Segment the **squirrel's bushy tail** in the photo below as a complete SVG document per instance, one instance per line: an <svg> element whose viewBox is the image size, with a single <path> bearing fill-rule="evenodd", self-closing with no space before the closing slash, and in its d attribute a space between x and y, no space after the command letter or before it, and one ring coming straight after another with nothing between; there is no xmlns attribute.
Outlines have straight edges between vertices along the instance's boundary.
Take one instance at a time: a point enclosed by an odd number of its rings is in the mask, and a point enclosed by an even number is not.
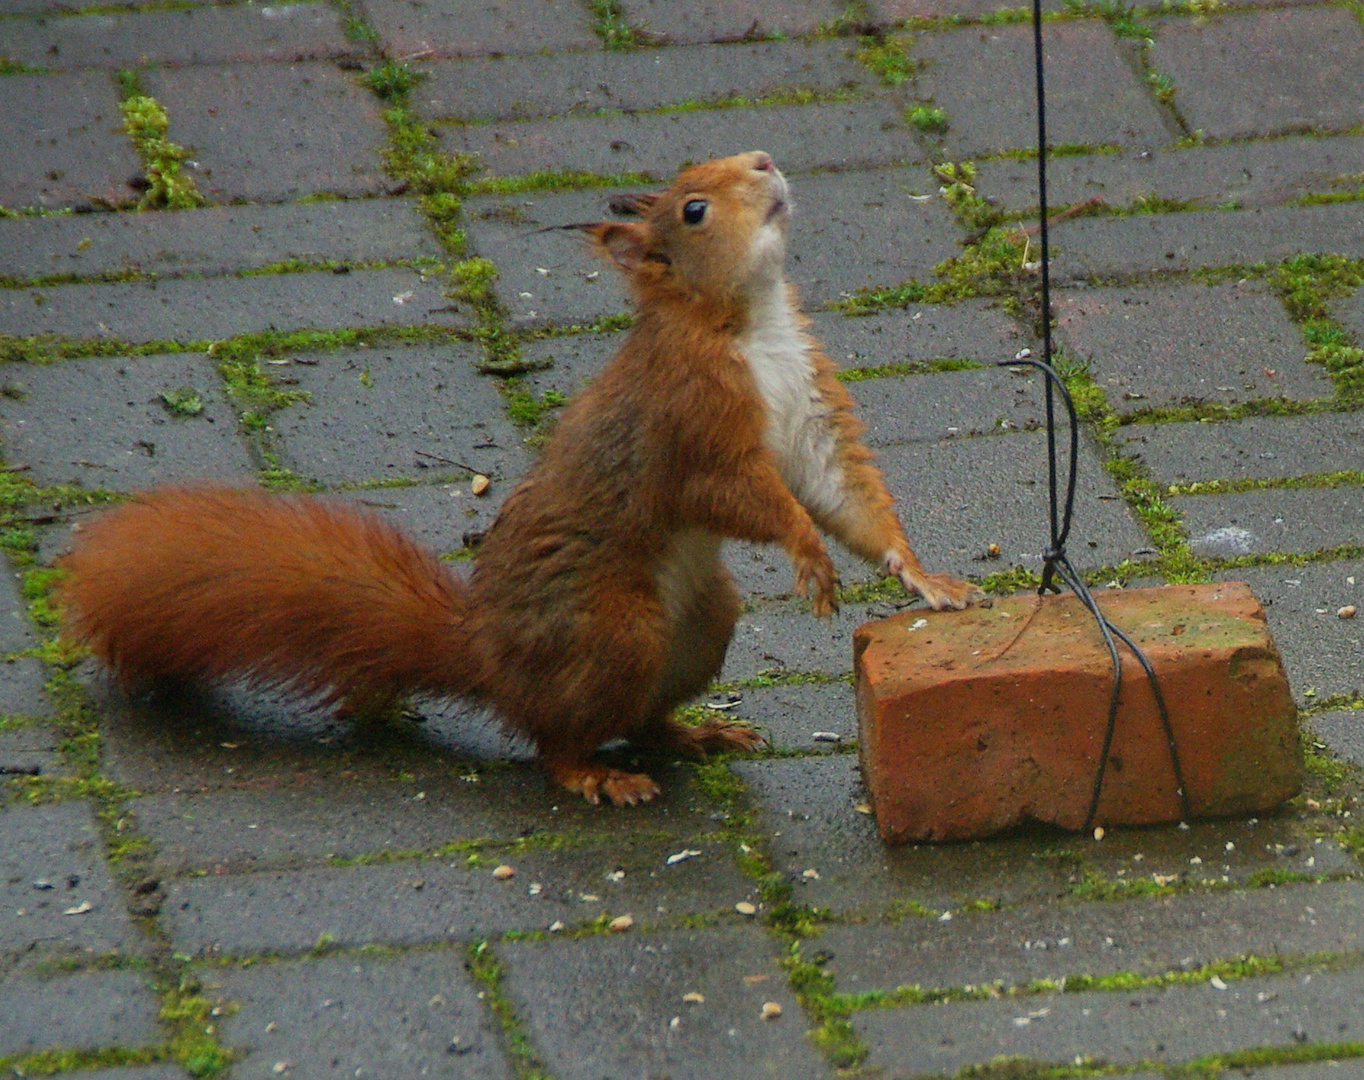
<svg viewBox="0 0 1364 1080"><path fill-rule="evenodd" d="M65 633L90 647L129 689L170 681L201 683L240 676L256 686L285 686L360 711L382 707L407 691L427 691L448 696L478 691L484 663L472 639L467 587L431 553L379 517L342 504L244 489L185 487L156 490L101 516L81 534L74 550L59 563L68 573L61 587Z"/></svg>

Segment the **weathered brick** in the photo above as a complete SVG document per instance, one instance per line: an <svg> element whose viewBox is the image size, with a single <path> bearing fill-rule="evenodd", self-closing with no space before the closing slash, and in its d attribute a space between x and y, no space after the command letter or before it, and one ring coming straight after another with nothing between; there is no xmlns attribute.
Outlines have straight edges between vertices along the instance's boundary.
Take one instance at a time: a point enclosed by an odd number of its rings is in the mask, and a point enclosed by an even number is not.
<svg viewBox="0 0 1364 1080"><path fill-rule="evenodd" d="M1112 684L1110 662L1100 634L1076 597L1015 596L965 613L903 615L858 629L855 641L862 767L883 837L891 841L977 838L1029 819L1078 829L1086 819ZM1260 604L1245 585L1227 584L1106 592L1099 597L1102 609L1143 648L1158 675L1177 744L1192 815L1217 816L1270 809L1298 792L1301 781L1295 707ZM1136 824L1179 820L1181 812L1168 749L1151 689L1129 655L1115 734L1095 823Z"/></svg>

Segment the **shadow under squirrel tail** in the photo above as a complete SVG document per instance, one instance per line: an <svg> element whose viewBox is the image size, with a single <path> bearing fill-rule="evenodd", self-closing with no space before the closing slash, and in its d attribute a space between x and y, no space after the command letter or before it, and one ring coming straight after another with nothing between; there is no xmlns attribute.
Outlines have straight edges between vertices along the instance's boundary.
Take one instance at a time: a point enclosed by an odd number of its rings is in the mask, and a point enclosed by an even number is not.
<svg viewBox="0 0 1364 1080"><path fill-rule="evenodd" d="M360 713L384 707L410 691L457 695L478 692L485 664L470 628L468 588L437 557L378 516L341 504L245 489L183 487L160 489L101 516L81 534L74 550L58 564L68 573L60 588L65 634L88 647L133 691L165 682L205 683L241 677L253 685L286 687Z"/></svg>

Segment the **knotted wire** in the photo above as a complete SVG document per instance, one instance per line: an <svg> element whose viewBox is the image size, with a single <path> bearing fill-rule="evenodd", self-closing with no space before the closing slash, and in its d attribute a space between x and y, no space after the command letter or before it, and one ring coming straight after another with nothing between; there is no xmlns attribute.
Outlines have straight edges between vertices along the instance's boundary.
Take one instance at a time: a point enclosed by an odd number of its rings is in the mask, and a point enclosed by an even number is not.
<svg viewBox="0 0 1364 1080"><path fill-rule="evenodd" d="M1078 418L1067 386L1052 364L1052 352L1047 185L1047 162L1046 103L1041 10L1041 0L1033 0L1033 29L1038 133L1037 150L1040 224L1039 228L1043 361L1021 356L998 365L1012 367L1022 364L1038 369L1044 376L1048 460L1050 543L1045 553L1039 595L1061 591L1056 579L1067 585L1097 621L1111 659L1114 676L1105 730L1083 831L1089 831L1096 817L1116 727L1123 672L1119 641L1128 647L1142 666L1154 696L1165 735L1180 804L1182 821L1191 818L1189 799L1170 716L1153 666L1132 638L1106 618L1064 549L1070 532L1075 495L1079 432ZM1065 406L1069 424L1069 460L1063 508L1059 495L1057 448L1054 399L1058 393Z"/></svg>

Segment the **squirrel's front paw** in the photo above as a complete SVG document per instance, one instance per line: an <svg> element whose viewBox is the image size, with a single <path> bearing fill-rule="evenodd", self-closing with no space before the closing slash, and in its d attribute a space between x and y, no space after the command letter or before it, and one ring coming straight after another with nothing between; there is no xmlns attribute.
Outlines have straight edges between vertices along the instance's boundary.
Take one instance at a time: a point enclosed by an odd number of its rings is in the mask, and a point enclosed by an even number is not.
<svg viewBox="0 0 1364 1080"><path fill-rule="evenodd" d="M901 578L907 588L920 594L933 610L962 609L985 598L985 594L981 588L972 582L956 579L946 574L924 574L913 579Z"/></svg>
<svg viewBox="0 0 1364 1080"><path fill-rule="evenodd" d="M811 598L813 614L818 617L829 617L838 611L836 592L838 580L836 571L827 551L821 550L815 557L798 562L795 589L798 596Z"/></svg>

